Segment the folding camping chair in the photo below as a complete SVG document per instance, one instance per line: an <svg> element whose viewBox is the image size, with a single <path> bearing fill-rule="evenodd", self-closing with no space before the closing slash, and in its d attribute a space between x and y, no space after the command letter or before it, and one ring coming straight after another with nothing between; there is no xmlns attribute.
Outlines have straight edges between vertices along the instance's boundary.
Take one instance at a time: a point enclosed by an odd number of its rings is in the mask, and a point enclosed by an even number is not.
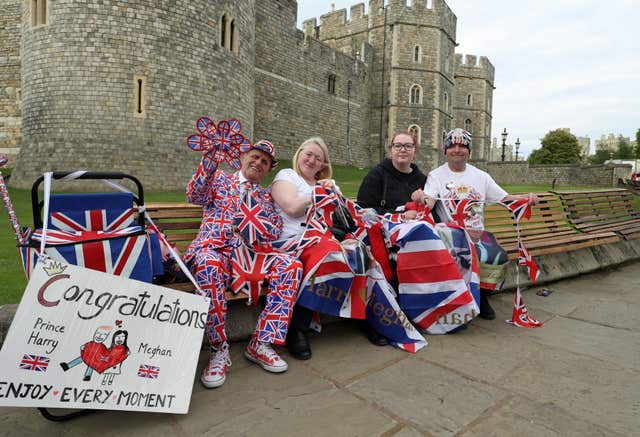
<svg viewBox="0 0 640 437"><path fill-rule="evenodd" d="M77 172L53 172L52 180L115 180L128 179L137 186L137 196L130 192L50 194L45 247L46 254L55 260L125 277L151 283L154 276L163 274L162 258L157 235L147 231L144 213L144 194L142 185L137 178L123 173ZM19 247L27 278L35 266L39 253L43 232L43 207L46 199L39 200L39 188L45 177L41 175L33 184L31 192L34 227L25 245ZM38 409L47 420L64 421L96 410L82 410L62 415L54 415L45 408ZM137 219L134 210L134 202L138 208Z"/></svg>

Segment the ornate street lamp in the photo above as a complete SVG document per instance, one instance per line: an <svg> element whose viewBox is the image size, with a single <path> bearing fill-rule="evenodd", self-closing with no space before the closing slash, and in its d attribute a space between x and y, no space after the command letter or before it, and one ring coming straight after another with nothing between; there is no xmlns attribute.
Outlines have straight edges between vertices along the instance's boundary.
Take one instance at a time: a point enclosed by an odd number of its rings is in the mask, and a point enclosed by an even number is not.
<svg viewBox="0 0 640 437"><path fill-rule="evenodd" d="M501 161L504 162L505 160L505 151L506 141L508 134L506 130L506 128L505 127L502 133L501 132L502 140L502 150Z"/></svg>
<svg viewBox="0 0 640 437"><path fill-rule="evenodd" d="M515 160L517 163L518 159L518 155L519 149L521 143L520 142L519 137L518 137L515 143L516 152L515 156Z"/></svg>

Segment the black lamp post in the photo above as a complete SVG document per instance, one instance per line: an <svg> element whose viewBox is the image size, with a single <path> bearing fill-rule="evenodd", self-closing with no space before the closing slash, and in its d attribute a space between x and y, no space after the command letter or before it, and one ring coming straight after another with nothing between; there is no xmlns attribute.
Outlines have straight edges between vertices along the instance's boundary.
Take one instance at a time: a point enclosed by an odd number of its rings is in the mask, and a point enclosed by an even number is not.
<svg viewBox="0 0 640 437"><path fill-rule="evenodd" d="M501 132L502 140L502 150L501 161L504 162L505 160L505 151L506 141L508 134L506 130L506 128L505 127L502 133Z"/></svg>
<svg viewBox="0 0 640 437"><path fill-rule="evenodd" d="M518 161L518 157L519 149L521 143L520 142L519 137L518 137L515 143L516 152L515 155L515 159L516 163Z"/></svg>

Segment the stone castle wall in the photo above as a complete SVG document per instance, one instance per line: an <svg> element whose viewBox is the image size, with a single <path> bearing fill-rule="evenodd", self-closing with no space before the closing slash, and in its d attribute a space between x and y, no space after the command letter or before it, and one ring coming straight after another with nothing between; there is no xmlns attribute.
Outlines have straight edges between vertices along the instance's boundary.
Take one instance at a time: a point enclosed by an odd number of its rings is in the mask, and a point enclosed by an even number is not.
<svg viewBox="0 0 640 437"><path fill-rule="evenodd" d="M43 171L80 169L122 171L134 174L145 184L157 189L184 188L200 156L186 148L185 137L196 131L195 122L199 116L207 115L217 120L234 116L242 121L246 135L251 136L253 123L255 37L253 24L254 0L209 2L184 0L172 2L105 0L88 0L84 2L59 0L49 3L49 21L48 25L31 28L29 21L29 2L24 2L22 30L22 58L23 144L11 185L26 187ZM218 46L219 17L223 12L236 18L240 42L238 54ZM142 101L145 110L139 114L135 97L138 76L147 82Z"/></svg>
<svg viewBox="0 0 640 437"><path fill-rule="evenodd" d="M22 17L21 0L0 0L0 48L0 148L12 148L19 147L21 138L21 100L20 96L21 88L20 36Z"/></svg>
<svg viewBox="0 0 640 437"><path fill-rule="evenodd" d="M580 164L530 165L526 162L499 162L473 161L472 164L488 172L498 184L515 184L519 185L530 184L537 184L552 185L554 180L556 186L598 186L609 187L617 185L618 178L629 179L631 172L631 165L584 165Z"/></svg>
<svg viewBox="0 0 640 437"><path fill-rule="evenodd" d="M280 157L291 159L298 146L306 139L313 136L321 136L328 144L333 162L342 163L350 162L359 166L368 166L372 164L367 142L369 105L365 63L335 50L326 45L304 35L296 26L297 2L289 0L257 1L256 16L256 42L255 81L255 138L266 137L275 143ZM332 94L328 89L329 78L335 75L335 90ZM350 150L346 147L350 139Z"/></svg>

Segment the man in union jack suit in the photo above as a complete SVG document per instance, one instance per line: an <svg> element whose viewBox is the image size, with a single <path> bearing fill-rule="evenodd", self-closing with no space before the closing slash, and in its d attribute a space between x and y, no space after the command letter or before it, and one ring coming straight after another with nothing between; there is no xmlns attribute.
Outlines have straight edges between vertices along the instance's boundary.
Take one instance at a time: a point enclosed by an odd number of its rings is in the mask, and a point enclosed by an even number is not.
<svg viewBox="0 0 640 437"><path fill-rule="evenodd" d="M303 265L292 256L271 252L269 242L279 236L282 226L281 218L275 211L270 193L259 185L266 174L276 166L275 149L271 143L263 140L252 145L247 142L240 149L240 170L232 174L217 169L221 154L220 147L207 151L187 187L187 198L189 202L203 206L203 217L199 233L185 253L185 259L206 296L211 299L206 331L211 350L211 358L201 377L202 384L208 388L220 387L225 381L227 369L231 364L225 328L227 305L225 292L230 285L234 291L247 292L255 303L260 285L264 279L269 283L265 307L258 319L255 331L245 352L245 357L270 372L285 372L289 365L272 349L272 344L284 345ZM240 232L238 228L251 229L251 232Z"/></svg>

